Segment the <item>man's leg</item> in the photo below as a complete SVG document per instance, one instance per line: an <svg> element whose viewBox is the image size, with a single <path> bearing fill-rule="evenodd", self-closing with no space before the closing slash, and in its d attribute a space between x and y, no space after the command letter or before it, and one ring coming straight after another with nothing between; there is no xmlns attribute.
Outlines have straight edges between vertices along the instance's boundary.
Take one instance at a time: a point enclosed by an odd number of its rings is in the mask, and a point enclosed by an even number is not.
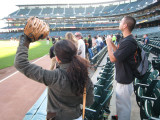
<svg viewBox="0 0 160 120"><path fill-rule="evenodd" d="M116 109L118 117L118 120L130 120L131 112L131 100L130 98L133 92L133 83L129 84L123 84L117 83L116 88Z"/></svg>
<svg viewBox="0 0 160 120"><path fill-rule="evenodd" d="M88 48L89 56L90 61L92 57L91 51L91 48Z"/></svg>

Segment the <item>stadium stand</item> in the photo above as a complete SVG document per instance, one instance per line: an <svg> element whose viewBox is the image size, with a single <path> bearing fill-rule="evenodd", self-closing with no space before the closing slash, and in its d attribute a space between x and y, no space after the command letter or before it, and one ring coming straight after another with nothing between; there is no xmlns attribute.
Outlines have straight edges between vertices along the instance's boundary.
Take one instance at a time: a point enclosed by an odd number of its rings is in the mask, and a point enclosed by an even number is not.
<svg viewBox="0 0 160 120"><path fill-rule="evenodd" d="M52 14L53 8L51 8L47 7L46 9L45 7L41 13L41 15L47 15Z"/></svg>
<svg viewBox="0 0 160 120"><path fill-rule="evenodd" d="M29 16L36 16L41 14L39 13L43 10L39 8L34 8L36 9L31 9L30 13L29 11Z"/></svg>
<svg viewBox="0 0 160 120"><path fill-rule="evenodd" d="M68 17L73 17L74 16L74 12L72 7L68 8L65 8L65 15L66 19Z"/></svg>
<svg viewBox="0 0 160 120"><path fill-rule="evenodd" d="M54 14L63 14L64 12L64 8L60 8L56 7L58 8L54 8Z"/></svg>
<svg viewBox="0 0 160 120"><path fill-rule="evenodd" d="M100 4L93 7L89 5L85 5L84 7L81 7L81 4L79 8L75 7L77 8L71 7L75 5L74 4L69 6L69 8L67 4L65 8L61 7L50 8L48 7L42 9L38 7L33 8L35 9L29 8L21 9L17 11L16 11L9 15L10 16L16 15L17 16L24 15L26 16L43 14L51 15L53 12L53 15L59 15L65 17L71 17L75 16L90 17L102 16L109 15L118 15L126 13L133 12L137 10L142 9L156 2L153 0L138 0L134 2L124 3L119 3L116 5L109 4L109 5L106 3L100 3Z"/></svg>
<svg viewBox="0 0 160 120"><path fill-rule="evenodd" d="M121 31L118 28L120 20L123 16L128 15L135 17L137 21L136 27L133 31L133 35L139 36L136 39L139 46L145 50L149 58L151 54L155 56L149 63L148 71L147 72L142 79L135 79L134 84L134 91L136 96L136 100L138 105L140 109L140 115L141 119L159 119L160 113L160 92L159 94L160 86L159 78L160 66L160 21L159 23L160 15L159 11L160 5L160 1L156 0L128 0L130 1L125 1L109 3L105 2L104 3L82 4L77 5L73 4L57 5L44 5L42 8L42 5L34 5L34 8L29 5L25 9L23 5L18 5L19 9L10 14L4 19L8 21L9 26L2 29L7 29L11 32L0 33L0 39L7 40L13 37L18 38L22 33L24 26L25 22L29 16L35 15L44 20L49 24L50 28L50 32L49 36L60 37L65 37L66 32L72 32L73 34L80 31L85 39L89 34L93 37L99 35L105 35L116 34ZM95 103L90 107L86 108L86 117L90 120L98 120L102 118L108 119L108 114L111 112L109 108L110 100L112 96L113 92L114 66L107 57L107 63L103 66L104 67L98 65L104 57L107 52L106 46L98 53L96 47L92 47L92 52L93 50L95 56L91 59L90 63L96 67L94 68L102 67L94 87ZM47 93L46 89L43 94L26 114L24 120L32 119L34 120L41 119L45 119L46 115ZM146 45L143 44L143 35L147 33L150 39L150 43ZM19 18L23 18L22 20Z"/></svg>
<svg viewBox="0 0 160 120"><path fill-rule="evenodd" d="M18 13L17 12L17 16L26 15L30 12L30 9L20 9Z"/></svg>

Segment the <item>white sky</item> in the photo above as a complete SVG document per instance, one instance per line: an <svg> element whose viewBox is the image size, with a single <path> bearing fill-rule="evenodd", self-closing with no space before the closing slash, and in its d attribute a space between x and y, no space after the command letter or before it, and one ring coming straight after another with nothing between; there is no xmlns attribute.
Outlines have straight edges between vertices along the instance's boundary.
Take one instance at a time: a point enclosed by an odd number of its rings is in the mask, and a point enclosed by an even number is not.
<svg viewBox="0 0 160 120"><path fill-rule="evenodd" d="M16 5L29 4L55 4L70 3L88 3L99 2L114 1L116 0L3 0L3 3L1 0L0 8L0 28L7 26L4 24L5 22L6 21L2 20L1 19L7 16L11 13L19 9L18 8Z"/></svg>

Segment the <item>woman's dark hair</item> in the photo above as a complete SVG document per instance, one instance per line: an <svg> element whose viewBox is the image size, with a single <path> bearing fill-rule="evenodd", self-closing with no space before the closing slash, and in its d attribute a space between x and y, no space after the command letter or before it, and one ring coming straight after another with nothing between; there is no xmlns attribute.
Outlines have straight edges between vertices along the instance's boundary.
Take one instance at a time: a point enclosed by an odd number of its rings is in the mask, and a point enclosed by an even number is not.
<svg viewBox="0 0 160 120"><path fill-rule="evenodd" d="M84 87L87 82L89 78L88 76L88 72L89 62L83 58L79 56L77 56L77 49L76 47L71 41L67 40L60 40L62 41L58 41L55 45L55 54L59 59L62 63L62 64L69 63L71 63L70 64L67 70L67 76L70 82L71 82L71 86L73 93L75 93L77 95L82 95L83 93Z"/></svg>

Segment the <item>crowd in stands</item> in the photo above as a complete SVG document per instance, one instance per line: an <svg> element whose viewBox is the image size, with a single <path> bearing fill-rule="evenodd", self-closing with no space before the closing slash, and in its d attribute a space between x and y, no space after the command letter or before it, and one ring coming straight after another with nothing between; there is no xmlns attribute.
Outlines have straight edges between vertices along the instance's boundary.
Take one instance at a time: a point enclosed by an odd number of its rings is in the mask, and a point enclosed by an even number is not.
<svg viewBox="0 0 160 120"><path fill-rule="evenodd" d="M94 55L93 49L96 48L97 53L103 49L106 45L106 35L97 35L93 37L90 35L87 36L89 37L83 37L83 36L80 32L76 32L74 35L72 32L68 32L65 34L65 38L63 38L64 39L66 39L72 41L76 46L78 50L78 53L77 54L84 58L86 58L90 60L92 60L90 59L95 56ZM122 35L119 34L121 33L116 33L118 34L114 34L110 35L112 36L112 41L117 45L119 42L121 38L122 40ZM53 46L52 45L51 50L53 51L53 48L54 44L58 41L62 39L61 36L60 38L59 36L57 39L53 36L54 37L50 37L50 40L52 40ZM53 52L52 52L50 50L50 56L53 56ZM47 45L48 43L48 37L47 39Z"/></svg>

